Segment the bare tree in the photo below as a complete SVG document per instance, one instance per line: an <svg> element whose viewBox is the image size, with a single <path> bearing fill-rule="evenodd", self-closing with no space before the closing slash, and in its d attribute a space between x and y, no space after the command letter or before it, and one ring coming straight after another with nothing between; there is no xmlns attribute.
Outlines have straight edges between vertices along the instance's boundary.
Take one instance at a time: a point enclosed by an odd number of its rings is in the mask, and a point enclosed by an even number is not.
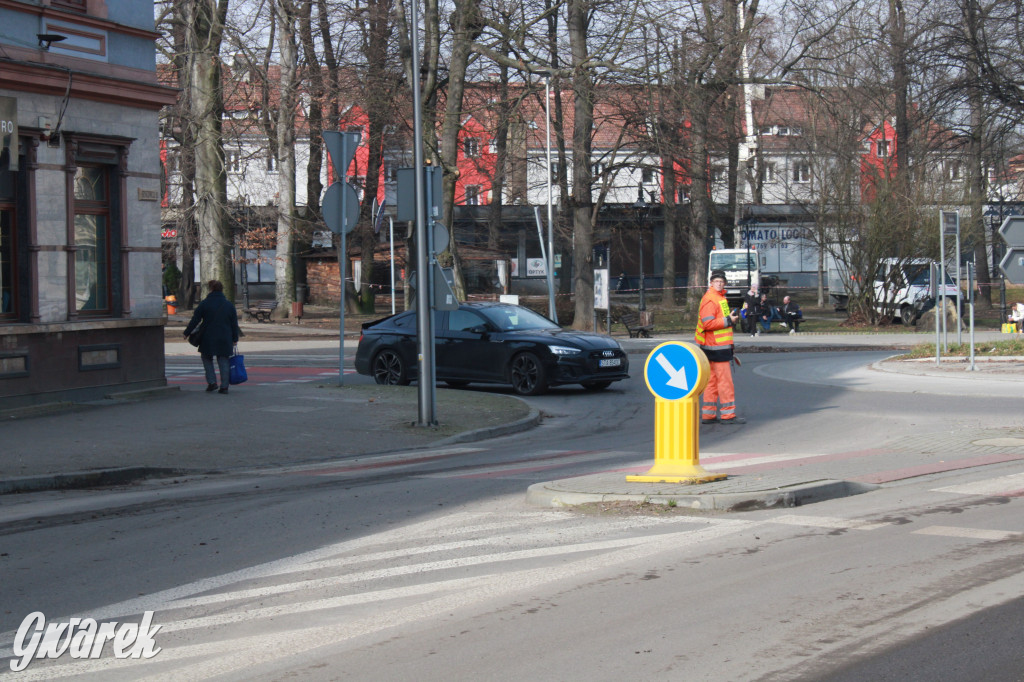
<svg viewBox="0 0 1024 682"><path fill-rule="evenodd" d="M184 0L183 12L185 27L185 87L188 91L189 117L186 124L192 128L188 136L194 143L195 173L195 215L199 238L200 268L204 282L214 278L224 282L225 295L233 299L234 282L230 256L232 242L225 215L226 195L226 178L221 133L222 98L220 50L229 0Z"/></svg>

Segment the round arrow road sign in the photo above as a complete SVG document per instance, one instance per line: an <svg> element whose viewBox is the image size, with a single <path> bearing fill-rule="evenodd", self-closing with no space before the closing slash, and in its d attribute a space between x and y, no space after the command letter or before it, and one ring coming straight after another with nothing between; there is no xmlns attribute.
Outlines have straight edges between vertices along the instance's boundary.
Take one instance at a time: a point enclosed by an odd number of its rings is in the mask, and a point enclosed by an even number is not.
<svg viewBox="0 0 1024 682"><path fill-rule="evenodd" d="M644 369L644 375L648 388L655 397L671 401L681 400L702 392L706 386L710 372L710 365L703 351L694 344L685 342L665 342L656 347L648 356Z"/></svg>

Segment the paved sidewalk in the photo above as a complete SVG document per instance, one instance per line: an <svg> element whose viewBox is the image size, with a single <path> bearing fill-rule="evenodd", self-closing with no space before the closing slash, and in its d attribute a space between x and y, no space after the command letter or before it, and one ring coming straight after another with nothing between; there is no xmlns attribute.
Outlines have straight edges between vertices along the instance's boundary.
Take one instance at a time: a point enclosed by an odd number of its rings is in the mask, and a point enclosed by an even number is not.
<svg viewBox="0 0 1024 682"><path fill-rule="evenodd" d="M471 391L438 390L437 399L438 428L414 427L418 415L416 386L337 386L336 380L326 383L286 383L260 386L256 391L246 386L233 387L227 395L205 392L205 385L123 395L46 415L6 420L2 427L4 446L0 451L0 493L87 487L127 483L154 476L197 475L300 464L365 454L416 449L478 440L533 427L539 420L539 412L514 396Z"/></svg>

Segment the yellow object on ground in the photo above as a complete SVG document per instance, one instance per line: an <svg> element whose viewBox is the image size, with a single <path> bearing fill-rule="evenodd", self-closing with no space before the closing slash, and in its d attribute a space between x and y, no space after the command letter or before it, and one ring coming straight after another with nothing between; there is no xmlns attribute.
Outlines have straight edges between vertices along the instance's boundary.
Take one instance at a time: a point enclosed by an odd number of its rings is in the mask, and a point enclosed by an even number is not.
<svg viewBox="0 0 1024 682"><path fill-rule="evenodd" d="M666 342L656 347L650 354L645 364L644 374L649 389L655 397L655 464L646 474L626 476L628 482L683 482L698 483L726 479L726 475L706 471L699 463L700 396L706 386L710 372L710 365L702 350L694 344L683 342Z"/></svg>

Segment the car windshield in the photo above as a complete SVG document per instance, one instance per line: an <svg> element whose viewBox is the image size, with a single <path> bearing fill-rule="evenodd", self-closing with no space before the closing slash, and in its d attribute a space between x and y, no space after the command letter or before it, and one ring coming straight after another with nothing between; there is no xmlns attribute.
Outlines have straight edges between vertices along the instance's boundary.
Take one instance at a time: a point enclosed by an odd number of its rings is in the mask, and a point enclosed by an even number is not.
<svg viewBox="0 0 1024 682"><path fill-rule="evenodd" d="M930 268L929 264L911 264L906 267L907 278L911 286L930 286ZM949 286L954 286L954 283L947 270L946 277L946 284Z"/></svg>
<svg viewBox="0 0 1024 682"><path fill-rule="evenodd" d="M743 271L756 269L756 254L752 252L749 255L745 253L731 253L729 254L712 252L710 256L710 270L720 269L726 271Z"/></svg>
<svg viewBox="0 0 1024 682"><path fill-rule="evenodd" d="M502 331L514 331L559 328L554 322L531 310L520 306L509 305L491 307L480 309L479 312L485 316Z"/></svg>

